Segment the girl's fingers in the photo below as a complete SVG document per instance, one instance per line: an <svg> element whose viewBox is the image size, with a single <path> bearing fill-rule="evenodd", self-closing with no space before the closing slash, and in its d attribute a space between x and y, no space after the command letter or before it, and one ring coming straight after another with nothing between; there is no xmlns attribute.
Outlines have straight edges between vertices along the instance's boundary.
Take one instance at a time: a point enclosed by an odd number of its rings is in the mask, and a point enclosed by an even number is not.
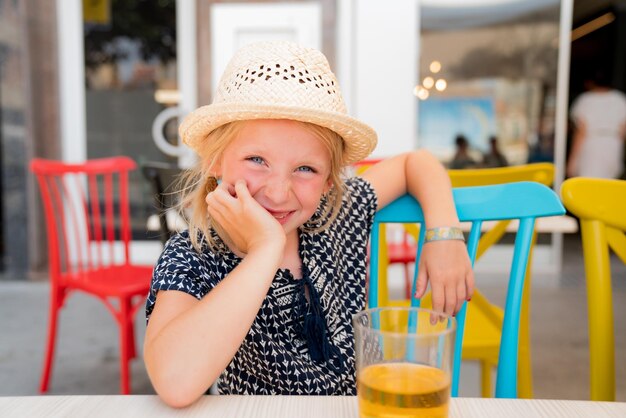
<svg viewBox="0 0 626 418"><path fill-rule="evenodd" d="M421 299L424 295L426 291L428 282L428 276L427 278L426 270L420 262L416 286L415 297Z"/></svg>
<svg viewBox="0 0 626 418"><path fill-rule="evenodd" d="M248 202L253 199L247 187L247 184L245 180L237 180L233 188L235 195L239 200L240 198L243 203Z"/></svg>
<svg viewBox="0 0 626 418"><path fill-rule="evenodd" d="M437 283L431 282L432 304L432 310L439 312L444 312L445 304L445 292L443 286Z"/></svg>
<svg viewBox="0 0 626 418"><path fill-rule="evenodd" d="M228 194L230 196L234 198L237 198L237 194L236 192L235 185L224 183L223 184L223 190L225 190Z"/></svg>
<svg viewBox="0 0 626 418"><path fill-rule="evenodd" d="M218 187L211 192L207 194L206 201L208 205L210 200L217 201L221 202L223 204L229 200L232 199L232 195L228 191L226 185L219 184Z"/></svg>
<svg viewBox="0 0 626 418"><path fill-rule="evenodd" d="M437 313L444 312L445 300L445 295L443 286L431 282L432 306L432 308L435 313L431 314L430 319L431 326L435 324L441 319L441 315Z"/></svg>
<svg viewBox="0 0 626 418"><path fill-rule="evenodd" d="M236 211L237 199L232 195L235 193L234 186L230 186L222 182L212 192L208 193L205 199L207 206L208 213L217 223L223 227L225 227L232 218L233 211ZM228 191L230 187L233 191Z"/></svg>
<svg viewBox="0 0 626 418"><path fill-rule="evenodd" d="M222 205L218 196L218 194L217 189L207 194L205 201L209 209L214 208L214 209Z"/></svg>
<svg viewBox="0 0 626 418"><path fill-rule="evenodd" d="M465 280L458 282L456 289L456 296L459 301L463 301L466 299L467 291L466 284Z"/></svg>
<svg viewBox="0 0 626 418"><path fill-rule="evenodd" d="M224 212L224 216L226 216L226 211L233 213L237 213L241 208L241 200L238 199L234 185L230 185L222 182L213 192L209 193L206 199L207 205L212 199L215 203L216 207L220 207Z"/></svg>
<svg viewBox="0 0 626 418"><path fill-rule="evenodd" d="M463 303L465 302L467 293L466 284L464 280L457 285L456 292L456 300L455 313L457 313L461 308Z"/></svg>
<svg viewBox="0 0 626 418"><path fill-rule="evenodd" d="M475 285L475 281L474 274L472 269L470 269L467 274L466 277L466 290L467 288L466 299L470 300L473 294Z"/></svg>
<svg viewBox="0 0 626 418"><path fill-rule="evenodd" d="M210 216L216 221L221 225L224 219L227 209L225 205L217 199L213 197L206 199L207 203L207 210Z"/></svg>
<svg viewBox="0 0 626 418"><path fill-rule="evenodd" d="M456 288L453 286L446 286L444 291L445 295L444 312L448 315L453 316L456 311L457 301Z"/></svg>

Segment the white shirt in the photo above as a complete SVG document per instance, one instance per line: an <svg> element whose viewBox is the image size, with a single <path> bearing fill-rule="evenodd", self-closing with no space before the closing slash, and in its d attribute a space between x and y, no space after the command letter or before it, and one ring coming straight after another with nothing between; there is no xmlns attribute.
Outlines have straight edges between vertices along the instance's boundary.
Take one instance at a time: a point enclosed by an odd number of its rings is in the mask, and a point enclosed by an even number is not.
<svg viewBox="0 0 626 418"><path fill-rule="evenodd" d="M572 105L571 112L572 119L577 123L581 122L585 125L586 135L579 155L578 170L578 175L588 177L614 178L619 177L624 168L623 160L624 144L624 128L626 124L626 95L618 90L595 92L591 91L581 94Z"/></svg>

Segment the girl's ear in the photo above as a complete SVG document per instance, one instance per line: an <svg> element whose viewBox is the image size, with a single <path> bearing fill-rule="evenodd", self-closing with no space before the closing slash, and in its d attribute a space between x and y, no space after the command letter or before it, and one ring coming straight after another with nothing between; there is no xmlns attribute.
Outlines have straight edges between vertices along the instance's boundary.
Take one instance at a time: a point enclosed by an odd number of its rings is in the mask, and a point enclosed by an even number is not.
<svg viewBox="0 0 626 418"><path fill-rule="evenodd" d="M217 160L218 161L215 161L211 167L210 171L211 175L217 178L221 178L222 176L222 174L221 161Z"/></svg>
<svg viewBox="0 0 626 418"><path fill-rule="evenodd" d="M331 179L329 178L327 181L323 191L324 194L328 193L330 189L331 189L333 184Z"/></svg>

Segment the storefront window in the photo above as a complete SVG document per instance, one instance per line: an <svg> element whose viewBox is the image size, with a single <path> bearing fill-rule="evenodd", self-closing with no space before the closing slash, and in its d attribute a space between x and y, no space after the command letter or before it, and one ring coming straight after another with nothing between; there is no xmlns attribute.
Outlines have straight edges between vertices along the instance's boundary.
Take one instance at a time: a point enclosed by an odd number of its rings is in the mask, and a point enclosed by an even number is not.
<svg viewBox="0 0 626 418"><path fill-rule="evenodd" d="M84 27L87 147L87 159L124 155L132 158L140 165L149 162L161 162L175 164L175 160L164 155L154 144L151 131L154 118L166 107L176 105L178 101L176 69L176 19L175 0L144 1L128 0L83 0ZM158 238L158 231L146 231L146 220L154 211L154 195L147 180L143 176L140 170L136 170L130 177L131 213L133 217L133 239ZM173 123L166 131L172 141L177 132Z"/></svg>
<svg viewBox="0 0 626 418"><path fill-rule="evenodd" d="M460 6L453 8L442 6L435 1L425 1L422 6L420 82L414 91L419 100L419 145L429 149L452 168L490 167L540 161L553 161L560 1L556 0L538 0L534 1L507 1L500 5L477 1L459 2Z"/></svg>
<svg viewBox="0 0 626 418"><path fill-rule="evenodd" d="M23 9L17 1L0 1L0 163L0 272L22 274L26 267L28 255L26 251L27 245L27 237L23 230L27 220L26 203L26 180L25 173L27 169L25 160L27 136L27 72L24 66L25 61L26 47L22 29Z"/></svg>

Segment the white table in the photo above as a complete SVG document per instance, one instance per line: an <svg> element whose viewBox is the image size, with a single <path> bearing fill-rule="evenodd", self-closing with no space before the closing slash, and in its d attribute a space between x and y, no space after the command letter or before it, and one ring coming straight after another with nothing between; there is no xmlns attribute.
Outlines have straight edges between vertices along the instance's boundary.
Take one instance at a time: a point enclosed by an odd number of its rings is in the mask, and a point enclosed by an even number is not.
<svg viewBox="0 0 626 418"><path fill-rule="evenodd" d="M201 417L205 418L222 417L279 418L283 417L314 418L358 418L357 397L272 396L206 396L190 407L178 410L167 407L156 395L138 395L124 396L115 396L43 396L21 397L0 397L0 417L6 418L21 417L113 417L117 418L132 417ZM485 399L473 398L453 398L451 402L450 417L465 418L469 417L494 418L508 417L532 418L539 417L553 418L566 417L626 417L626 403L617 403L582 401L538 400Z"/></svg>

